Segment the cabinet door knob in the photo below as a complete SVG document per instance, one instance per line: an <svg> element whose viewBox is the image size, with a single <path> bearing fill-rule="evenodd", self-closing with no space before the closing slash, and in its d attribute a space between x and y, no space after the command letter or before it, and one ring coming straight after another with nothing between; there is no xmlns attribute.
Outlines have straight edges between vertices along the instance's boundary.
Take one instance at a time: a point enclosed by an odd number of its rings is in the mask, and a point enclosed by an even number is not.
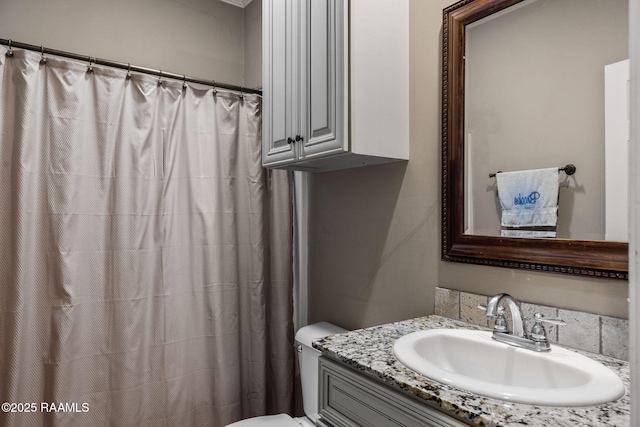
<svg viewBox="0 0 640 427"><path fill-rule="evenodd" d="M290 137L287 138L287 143L289 144L293 144L295 142L294 139L293 139Z"/></svg>
<svg viewBox="0 0 640 427"><path fill-rule="evenodd" d="M295 139L295 141L303 141L304 139L305 138L300 135L297 135Z"/></svg>

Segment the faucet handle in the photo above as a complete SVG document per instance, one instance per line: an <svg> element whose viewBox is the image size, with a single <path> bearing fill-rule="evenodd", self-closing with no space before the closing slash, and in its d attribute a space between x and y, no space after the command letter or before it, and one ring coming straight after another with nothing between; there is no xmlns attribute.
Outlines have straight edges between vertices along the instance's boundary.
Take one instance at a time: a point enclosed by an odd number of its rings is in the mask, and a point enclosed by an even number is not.
<svg viewBox="0 0 640 427"><path fill-rule="evenodd" d="M495 316L494 327L494 331L508 333L508 328L506 318L504 317L505 309L503 306L498 306L497 311L497 315ZM485 312L487 309L487 304L479 304L477 307Z"/></svg>
<svg viewBox="0 0 640 427"><path fill-rule="evenodd" d="M544 322L556 325L563 326L567 324L563 319L559 318L555 318L545 317L542 313L536 312L534 315L534 320L537 322Z"/></svg>
<svg viewBox="0 0 640 427"><path fill-rule="evenodd" d="M550 318L544 317L543 313L536 312L534 315L535 324L533 326L531 332L531 340L541 343L548 343L547 335L546 330L543 325L543 322L561 326L566 324L565 320L558 318Z"/></svg>
<svg viewBox="0 0 640 427"><path fill-rule="evenodd" d="M506 318L504 317L505 309L504 307L500 306L497 309L497 317L495 318L494 325L494 331L502 332L505 333L509 333L509 330L507 324Z"/></svg>

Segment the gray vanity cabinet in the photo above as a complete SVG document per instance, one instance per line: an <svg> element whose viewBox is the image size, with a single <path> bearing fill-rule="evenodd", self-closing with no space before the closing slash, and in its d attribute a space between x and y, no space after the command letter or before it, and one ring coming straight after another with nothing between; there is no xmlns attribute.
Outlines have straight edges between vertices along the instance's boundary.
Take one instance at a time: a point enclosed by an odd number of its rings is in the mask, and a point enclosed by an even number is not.
<svg viewBox="0 0 640 427"><path fill-rule="evenodd" d="M319 172L399 160L408 160L409 153L408 98L408 3L404 0L263 0L263 100L262 109L263 165L268 167Z"/></svg>
<svg viewBox="0 0 640 427"><path fill-rule="evenodd" d="M401 426L412 427L457 427L469 425L440 411L417 399L397 391L386 385L322 355L320 359L319 376L320 374L319 409L320 419L317 425L321 427L397 427Z"/></svg>

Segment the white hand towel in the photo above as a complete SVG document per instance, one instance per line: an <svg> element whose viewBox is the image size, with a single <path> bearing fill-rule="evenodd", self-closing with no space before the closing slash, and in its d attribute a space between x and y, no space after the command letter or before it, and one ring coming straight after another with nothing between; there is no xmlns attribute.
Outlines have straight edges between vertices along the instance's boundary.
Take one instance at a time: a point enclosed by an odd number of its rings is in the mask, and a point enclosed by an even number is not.
<svg viewBox="0 0 640 427"><path fill-rule="evenodd" d="M501 226L510 228L533 227L555 227L557 223L559 184L558 168L541 169L498 173L496 177L499 197L502 208Z"/></svg>

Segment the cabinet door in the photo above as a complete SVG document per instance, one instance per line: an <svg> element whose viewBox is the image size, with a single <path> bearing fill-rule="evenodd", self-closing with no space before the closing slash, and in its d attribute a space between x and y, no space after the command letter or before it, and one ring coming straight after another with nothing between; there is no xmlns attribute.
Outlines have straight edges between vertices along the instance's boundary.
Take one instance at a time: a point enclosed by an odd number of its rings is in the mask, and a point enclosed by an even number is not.
<svg viewBox="0 0 640 427"><path fill-rule="evenodd" d="M302 95L302 101L306 108L306 123L303 141L300 146L301 150L300 157L305 158L344 151L348 149L344 135L344 123L345 55L345 18L345 5L349 0L305 0L306 12L304 10L307 39L301 53L306 60L302 70L307 89Z"/></svg>
<svg viewBox="0 0 640 427"><path fill-rule="evenodd" d="M264 0L263 5L263 148L263 165L285 163L293 160L297 157L296 144L290 143L289 139L294 138L298 131L300 118L300 78L299 57L301 38L299 21L301 12L299 0Z"/></svg>

